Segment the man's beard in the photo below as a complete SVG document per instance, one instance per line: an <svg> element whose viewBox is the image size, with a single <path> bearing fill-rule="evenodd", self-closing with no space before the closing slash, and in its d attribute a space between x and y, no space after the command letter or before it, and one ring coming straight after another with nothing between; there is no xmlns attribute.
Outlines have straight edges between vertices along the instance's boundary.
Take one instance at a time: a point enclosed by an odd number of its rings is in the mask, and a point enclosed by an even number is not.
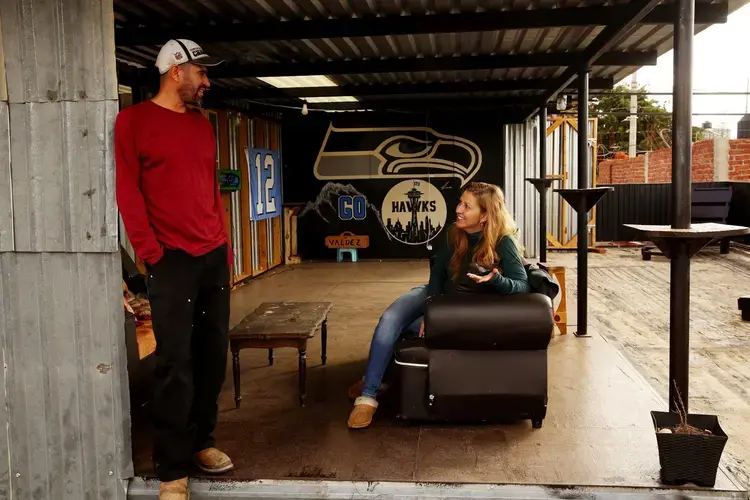
<svg viewBox="0 0 750 500"><path fill-rule="evenodd" d="M185 84L180 87L179 95L183 102L187 104L196 105L200 105L202 100L199 96L199 92L203 89L205 93L205 88L201 86L195 87L189 84Z"/></svg>

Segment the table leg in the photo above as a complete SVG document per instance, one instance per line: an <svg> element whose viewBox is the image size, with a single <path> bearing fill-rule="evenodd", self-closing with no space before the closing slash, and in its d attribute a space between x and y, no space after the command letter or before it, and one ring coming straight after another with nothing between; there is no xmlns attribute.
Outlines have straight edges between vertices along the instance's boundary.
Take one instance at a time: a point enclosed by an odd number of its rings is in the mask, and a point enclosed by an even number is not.
<svg viewBox="0 0 750 500"><path fill-rule="evenodd" d="M272 366L273 366L274 362L274 351L271 347L271 349L268 349L268 357L269 365Z"/></svg>
<svg viewBox="0 0 750 500"><path fill-rule="evenodd" d="M235 350L237 351L232 351L233 361L233 373L234 383L235 401L236 409L240 407L241 396L240 393L240 371L239 354L239 350Z"/></svg>
<svg viewBox="0 0 750 500"><path fill-rule="evenodd" d="M322 324L321 332L322 352L322 365L326 365L327 359L327 319L325 319Z"/></svg>
<svg viewBox="0 0 750 500"><path fill-rule="evenodd" d="M307 394L306 395L307 378L306 380L307 375L306 370L307 367L306 362L307 342L305 342L300 344L298 348L299 354L299 393L301 407L305 407Z"/></svg>

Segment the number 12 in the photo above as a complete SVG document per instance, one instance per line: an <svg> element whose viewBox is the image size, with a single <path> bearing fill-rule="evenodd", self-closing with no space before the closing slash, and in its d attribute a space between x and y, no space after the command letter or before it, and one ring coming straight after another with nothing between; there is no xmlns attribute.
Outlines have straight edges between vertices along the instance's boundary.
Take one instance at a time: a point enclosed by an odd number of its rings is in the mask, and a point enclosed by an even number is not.
<svg viewBox="0 0 750 500"><path fill-rule="evenodd" d="M266 213L272 213L276 211L276 202L275 198L271 196L270 191L275 187L275 165L273 156L269 154L266 155L261 167L261 153L255 154L256 184L256 210L257 216ZM270 170L269 178L265 180L265 187L264 190L261 186L263 176L262 173L263 170ZM265 212L264 211L264 198L265 200Z"/></svg>

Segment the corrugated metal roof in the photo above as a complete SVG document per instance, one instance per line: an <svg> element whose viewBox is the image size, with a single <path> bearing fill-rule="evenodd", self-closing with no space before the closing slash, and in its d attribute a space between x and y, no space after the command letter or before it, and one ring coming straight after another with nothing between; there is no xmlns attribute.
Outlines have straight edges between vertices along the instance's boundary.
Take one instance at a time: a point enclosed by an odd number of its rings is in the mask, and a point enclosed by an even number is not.
<svg viewBox="0 0 750 500"><path fill-rule="evenodd" d="M575 52L583 50L602 30L604 26L569 26L548 28L516 29L476 32L353 37L220 43L202 43L207 52L219 54L233 64L274 63L428 57L451 57L481 54L514 54ZM512 10L625 5L628 1L584 0L538 0L531 2L527 0L244 0L237 2L226 0L115 0L115 15L118 26L169 26L288 20L318 20L390 15L417 16L445 13L464 13ZM567 66L485 70L348 74L330 76L332 80L341 85L359 85L393 83L445 82L530 78L554 78L563 73ZM657 50L659 55L671 49L673 28L669 25L642 24L637 26L611 50L634 52ZM159 46L135 47L117 47L117 58L145 67L151 67ZM611 77L618 82L638 68L631 66L594 66L591 77ZM215 80L216 85L234 88L265 86L254 78L229 80ZM731 11L748 0L730 0ZM696 25L697 32L708 25Z"/></svg>

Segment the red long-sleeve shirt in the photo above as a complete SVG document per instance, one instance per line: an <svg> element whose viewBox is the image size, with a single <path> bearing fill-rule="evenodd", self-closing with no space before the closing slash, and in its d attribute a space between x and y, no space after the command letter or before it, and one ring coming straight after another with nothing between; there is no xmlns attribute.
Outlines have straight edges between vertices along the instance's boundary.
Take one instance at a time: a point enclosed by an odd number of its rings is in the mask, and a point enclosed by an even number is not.
<svg viewBox="0 0 750 500"><path fill-rule="evenodd" d="M138 256L148 264L154 264L162 258L164 248L182 250L193 256L200 256L226 243L231 246L225 229L224 210L217 180L215 136L210 122L199 112L188 110L185 114L169 110L149 101L126 108L118 114L115 127L116 188L118 206L129 238Z"/></svg>

